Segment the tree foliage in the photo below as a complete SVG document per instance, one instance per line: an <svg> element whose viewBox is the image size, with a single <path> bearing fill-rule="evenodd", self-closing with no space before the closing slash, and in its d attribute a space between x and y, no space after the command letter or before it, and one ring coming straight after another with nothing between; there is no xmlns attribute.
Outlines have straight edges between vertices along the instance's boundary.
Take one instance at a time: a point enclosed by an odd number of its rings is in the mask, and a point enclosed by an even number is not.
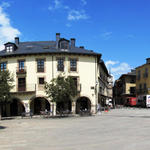
<svg viewBox="0 0 150 150"><path fill-rule="evenodd" d="M60 75L56 78L52 79L50 83L45 82L45 91L48 96L52 101L53 102L66 102L71 100L72 102L73 97L76 96L77 92L77 88L76 88L74 80L70 77L65 77Z"/></svg>
<svg viewBox="0 0 150 150"><path fill-rule="evenodd" d="M11 96L10 91L14 86L13 85L13 80L14 82L13 77L12 75L11 75L9 71L3 71L1 72L0 70L0 103L1 105L6 103L10 101L11 100Z"/></svg>

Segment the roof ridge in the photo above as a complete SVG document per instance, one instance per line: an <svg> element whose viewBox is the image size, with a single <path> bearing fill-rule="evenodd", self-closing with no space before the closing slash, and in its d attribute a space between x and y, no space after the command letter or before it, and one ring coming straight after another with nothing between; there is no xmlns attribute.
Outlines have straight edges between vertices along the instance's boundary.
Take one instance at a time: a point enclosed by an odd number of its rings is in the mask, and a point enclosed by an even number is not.
<svg viewBox="0 0 150 150"><path fill-rule="evenodd" d="M22 43L38 43L51 42L57 42L55 41L26 41L24 42L19 42Z"/></svg>

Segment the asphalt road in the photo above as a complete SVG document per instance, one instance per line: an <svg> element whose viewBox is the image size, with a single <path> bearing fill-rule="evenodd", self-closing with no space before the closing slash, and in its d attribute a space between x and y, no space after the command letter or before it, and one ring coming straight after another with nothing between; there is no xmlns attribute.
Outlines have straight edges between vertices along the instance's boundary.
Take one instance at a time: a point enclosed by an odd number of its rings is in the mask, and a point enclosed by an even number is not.
<svg viewBox="0 0 150 150"><path fill-rule="evenodd" d="M98 115L90 117L73 117L58 119L54 119L32 118L34 119L25 118L23 119L19 118L11 120L6 120L0 121L0 150L150 150L150 109L116 109L111 111L107 113L102 113L102 115Z"/></svg>

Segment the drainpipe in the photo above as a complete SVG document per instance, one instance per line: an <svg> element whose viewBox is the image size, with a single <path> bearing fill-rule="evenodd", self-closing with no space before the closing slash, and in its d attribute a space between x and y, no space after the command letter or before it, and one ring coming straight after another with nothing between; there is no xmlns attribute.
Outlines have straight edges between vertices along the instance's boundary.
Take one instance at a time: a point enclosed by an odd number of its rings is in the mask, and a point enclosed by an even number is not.
<svg viewBox="0 0 150 150"><path fill-rule="evenodd" d="M52 57L52 78L54 78L54 73L53 60L53 55Z"/></svg>
<svg viewBox="0 0 150 150"><path fill-rule="evenodd" d="M97 113L97 106L98 102L97 93L98 92L97 89L97 57L95 57L95 93L96 105L95 106L96 108L95 109Z"/></svg>
<svg viewBox="0 0 150 150"><path fill-rule="evenodd" d="M36 91L36 83L35 85L35 93Z"/></svg>

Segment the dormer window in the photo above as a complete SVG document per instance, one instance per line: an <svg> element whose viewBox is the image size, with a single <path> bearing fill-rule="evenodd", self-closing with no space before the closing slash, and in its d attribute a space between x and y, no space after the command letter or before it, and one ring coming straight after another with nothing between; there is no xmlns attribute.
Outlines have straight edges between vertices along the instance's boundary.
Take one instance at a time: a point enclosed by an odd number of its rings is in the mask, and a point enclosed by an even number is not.
<svg viewBox="0 0 150 150"><path fill-rule="evenodd" d="M60 39L59 42L59 48L63 50L68 50L69 48L69 40L64 39Z"/></svg>
<svg viewBox="0 0 150 150"><path fill-rule="evenodd" d="M17 50L17 47L15 43L9 42L3 45L5 45L5 51L8 53L10 53Z"/></svg>
<svg viewBox="0 0 150 150"><path fill-rule="evenodd" d="M69 47L68 42L61 42L60 45L61 49L68 49Z"/></svg>
<svg viewBox="0 0 150 150"><path fill-rule="evenodd" d="M6 49L7 52L13 52L13 46L7 46Z"/></svg>

